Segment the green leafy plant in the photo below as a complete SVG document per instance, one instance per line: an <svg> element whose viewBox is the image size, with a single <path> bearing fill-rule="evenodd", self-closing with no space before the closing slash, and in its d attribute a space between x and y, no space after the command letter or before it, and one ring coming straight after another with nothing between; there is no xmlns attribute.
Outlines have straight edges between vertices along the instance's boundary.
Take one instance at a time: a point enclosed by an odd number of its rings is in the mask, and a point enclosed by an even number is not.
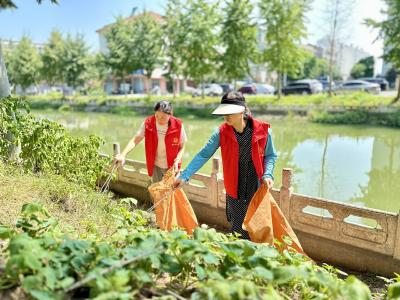
<svg viewBox="0 0 400 300"><path fill-rule="evenodd" d="M212 229L197 228L191 238L183 231L177 230L166 232L148 226L141 211L135 210L130 212L124 209L114 211L110 217L117 220L119 225L115 233L104 238L95 235L85 239L72 237L62 233L57 223L52 221L52 217L38 204L28 204L23 208L18 224L24 224L11 234L0 235L8 245L6 249L0 256L6 263L0 271L0 291L20 286L29 297L36 299L92 298L97 299L128 299L144 297L167 300L169 296L199 299L372 299L368 287L354 277L349 277L345 280L340 279L334 269L318 266L302 255L285 251L281 253L274 248L244 240L239 240L233 236L219 233ZM396 296L397 288L393 285L390 293Z"/></svg>
<svg viewBox="0 0 400 300"><path fill-rule="evenodd" d="M20 149L19 158L16 163L22 166L24 170L35 172L49 172L61 175L72 181L80 183L84 185L93 187L100 176L104 174L107 159L99 157L99 148L103 141L101 138L93 135L81 138L73 137L64 127L57 123L45 119L41 120L36 119L29 111L27 104L23 99L18 98L8 97L0 101L0 159L4 160L8 160L8 152L11 145L18 145Z"/></svg>

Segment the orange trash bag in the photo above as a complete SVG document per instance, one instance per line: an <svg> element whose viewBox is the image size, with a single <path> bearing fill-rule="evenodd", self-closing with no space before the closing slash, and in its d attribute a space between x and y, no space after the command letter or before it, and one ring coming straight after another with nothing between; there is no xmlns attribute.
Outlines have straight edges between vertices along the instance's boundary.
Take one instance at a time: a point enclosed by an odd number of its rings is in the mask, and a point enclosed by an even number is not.
<svg viewBox="0 0 400 300"><path fill-rule="evenodd" d="M266 243L273 245L275 239L282 243L284 249L288 246L284 241L282 237L287 236L292 240L292 244L290 246L300 253L305 254L296 235L274 199L266 186L262 184L255 193L250 203L242 226L244 230L248 231L251 241L258 243Z"/></svg>
<svg viewBox="0 0 400 300"><path fill-rule="evenodd" d="M153 207L155 207L156 221L160 229L169 231L176 227L183 229L189 234L192 234L194 228L198 227L198 222L195 214L183 190L181 189L173 189L172 185L175 179L172 169L169 169L161 181L153 184L148 188L153 202Z"/></svg>

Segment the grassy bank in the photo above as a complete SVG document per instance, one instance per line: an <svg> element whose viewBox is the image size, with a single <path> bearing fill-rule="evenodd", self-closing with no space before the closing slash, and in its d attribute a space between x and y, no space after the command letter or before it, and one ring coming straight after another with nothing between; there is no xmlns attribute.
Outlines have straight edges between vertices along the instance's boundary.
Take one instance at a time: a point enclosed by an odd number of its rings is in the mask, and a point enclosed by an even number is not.
<svg viewBox="0 0 400 300"><path fill-rule="evenodd" d="M35 174L23 172L21 169L6 165L0 162L0 180L2 183L0 186L0 224L14 226L22 208L25 203L37 203L43 205L58 220L63 231L67 232L71 230L82 236L86 236L94 234L104 237L109 235L116 231L117 225L116 219L109 216L118 215L120 211L127 208L126 204L112 200L110 194L102 194L93 190L89 189L85 186L74 183L59 175L55 175L50 173L42 174Z"/></svg>
<svg viewBox="0 0 400 300"><path fill-rule="evenodd" d="M335 124L364 125L384 126L389 127L400 128L400 109L396 112L392 113L375 113L363 110L356 110L340 113L316 112L312 112L309 117L311 121L316 123Z"/></svg>

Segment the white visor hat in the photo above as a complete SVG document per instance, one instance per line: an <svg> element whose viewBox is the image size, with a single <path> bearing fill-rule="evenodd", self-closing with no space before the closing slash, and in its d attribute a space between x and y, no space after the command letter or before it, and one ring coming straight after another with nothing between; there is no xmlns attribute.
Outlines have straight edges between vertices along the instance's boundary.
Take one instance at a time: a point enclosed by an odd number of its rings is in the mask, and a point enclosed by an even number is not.
<svg viewBox="0 0 400 300"><path fill-rule="evenodd" d="M245 111L245 107L240 105L232 104L221 104L211 113L214 115L224 115L241 113Z"/></svg>

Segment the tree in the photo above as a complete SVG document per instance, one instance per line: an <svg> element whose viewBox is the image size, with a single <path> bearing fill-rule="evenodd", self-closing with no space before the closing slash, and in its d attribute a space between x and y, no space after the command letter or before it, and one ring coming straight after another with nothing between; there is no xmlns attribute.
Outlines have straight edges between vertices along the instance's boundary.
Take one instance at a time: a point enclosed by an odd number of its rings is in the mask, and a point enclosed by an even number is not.
<svg viewBox="0 0 400 300"><path fill-rule="evenodd" d="M108 30L105 34L105 36L107 43L107 48L106 52L102 54L104 63L111 71L114 77L122 82L124 82L128 73L133 71L139 69L139 62L134 52L133 39L134 34L132 31L132 25L124 21L122 17L118 17L113 25Z"/></svg>
<svg viewBox="0 0 400 300"><path fill-rule="evenodd" d="M17 46L10 51L6 56L6 62L8 69L8 74L11 82L17 85L20 85L24 93L29 86L30 86L38 82L40 77L40 72L41 64L40 57L37 50L34 46L31 41L28 37L24 36L17 45Z"/></svg>
<svg viewBox="0 0 400 300"><path fill-rule="evenodd" d="M2 9L17 8L13 0L0 0L0 10ZM50 0L52 3L57 4L58 4L58 0ZM36 0L38 4L40 4L44 1L42 0Z"/></svg>
<svg viewBox="0 0 400 300"><path fill-rule="evenodd" d="M307 52L304 62L303 69L301 73L303 78L314 78L324 74L323 73L326 71L321 69L326 66L322 62L326 62L321 59L318 59L316 56L311 53Z"/></svg>
<svg viewBox="0 0 400 300"><path fill-rule="evenodd" d="M4 62L1 49L1 44L0 46L0 98L6 96L8 96L10 92L8 79L7 72ZM17 8L16 4L11 0L0 0L0 11L4 9ZM53 3L58 4L58 0L49 0ZM43 0L37 0L38 3L41 4Z"/></svg>
<svg viewBox="0 0 400 300"><path fill-rule="evenodd" d="M166 58L165 63L165 67L167 71L167 76L172 80L173 84L173 97L176 98L176 88L174 80L179 77L182 73L182 46L186 35L186 31L184 25L182 11L182 4L180 0L168 0L166 10L165 17L165 21L163 25L163 32L165 45L165 51L164 51Z"/></svg>
<svg viewBox="0 0 400 300"><path fill-rule="evenodd" d="M104 93L103 86L104 81L107 77L109 73L109 70L104 62L104 57L100 52L95 54L89 54L87 57L87 68L83 76L84 81L86 90L85 91L99 95Z"/></svg>
<svg viewBox="0 0 400 300"><path fill-rule="evenodd" d="M384 45L386 50L383 57L386 61L391 63L395 69L400 70L400 46L399 42L400 38L400 2L397 0L385 0L387 8L380 11L387 16L386 20L378 22L372 19L367 19L366 24L371 27L375 28L379 30L378 38L384 38ZM394 102L398 102L400 99L400 85L399 83L397 95L393 101Z"/></svg>
<svg viewBox="0 0 400 300"><path fill-rule="evenodd" d="M374 75L374 70L375 60L373 56L370 56L359 60L358 64L359 63L365 65L366 69L364 77L373 77Z"/></svg>
<svg viewBox="0 0 400 300"><path fill-rule="evenodd" d="M374 73L374 58L375 57L371 56L362 59L357 62L353 67L351 71L351 76L354 78L369 77L373 77Z"/></svg>
<svg viewBox="0 0 400 300"><path fill-rule="evenodd" d="M253 6L250 0L225 0L226 5L224 9L221 33L222 48L225 49L220 58L221 64L221 71L228 81L235 81L235 90L236 88L236 80L241 79L250 74L250 62L255 60L257 52L257 38L256 23L252 16Z"/></svg>
<svg viewBox="0 0 400 300"><path fill-rule="evenodd" d="M58 82L59 83L63 81L63 75L64 69L62 64L64 52L64 41L62 35L58 30L52 31L49 39L47 43L41 56L42 65L41 72L41 78L51 85L53 85Z"/></svg>
<svg viewBox="0 0 400 300"><path fill-rule="evenodd" d="M204 0L188 0L185 7L182 18L186 34L182 47L182 67L184 71L184 75L193 79L198 83L202 83L202 98L204 98L204 82L207 76L219 67L216 65L218 36L216 29L218 17L217 10L217 4L209 4Z"/></svg>
<svg viewBox="0 0 400 300"><path fill-rule="evenodd" d="M76 88L79 86L84 84L85 80L85 74L88 69L88 48L86 44L82 35L76 35L74 39L71 35L68 35L65 41L61 63L63 71L63 81L69 86Z"/></svg>
<svg viewBox="0 0 400 300"><path fill-rule="evenodd" d="M0 47L0 98L6 96L8 96L10 92L8 79L7 72L4 62L2 53L1 48L1 44ZM0 11L4 9L17 8L16 4L11 0L0 0ZM53 3L58 4L58 0L49 0ZM38 3L41 4L43 0L37 0Z"/></svg>
<svg viewBox="0 0 400 300"><path fill-rule="evenodd" d="M86 76L88 80L93 79L97 80L102 81L106 79L109 71L107 68L106 64L104 61L104 56L100 53L95 53L97 54L92 54L88 56L88 68L86 74Z"/></svg>
<svg viewBox="0 0 400 300"><path fill-rule="evenodd" d="M307 78L315 78L328 75L328 62L324 59L322 59L316 56L312 53L306 50L305 54L304 63L299 73L294 76L295 77L288 76L290 80L295 80Z"/></svg>
<svg viewBox="0 0 400 300"><path fill-rule="evenodd" d="M138 68L144 70L147 78L147 91L150 96L151 90L151 77L156 66L161 64L161 56L163 45L161 24L147 13L143 13L134 20L132 29L133 37L133 52L137 60Z"/></svg>
<svg viewBox="0 0 400 300"><path fill-rule="evenodd" d="M301 39L306 37L305 17L305 13L310 3L306 0L261 0L259 4L261 16L263 22L262 26L265 31L265 38L266 46L262 54L262 58L263 62L267 63L270 70L277 72L278 76L278 99L281 95L281 82L283 73L294 77L301 69L305 55L305 51L300 46Z"/></svg>
<svg viewBox="0 0 400 300"><path fill-rule="evenodd" d="M347 24L351 17L353 9L354 0L326 0L325 5L324 4L325 9L324 24L327 24L328 28L328 33L327 37L328 41L328 52L329 60L328 58L329 70L329 83L328 92L331 97L332 93L332 84L334 76L336 49L337 46L341 41L344 37L344 34L348 32L348 28Z"/></svg>
<svg viewBox="0 0 400 300"><path fill-rule="evenodd" d="M367 69L366 65L359 63L357 63L352 67L351 72L351 77L355 79L363 77L365 77L365 72L366 74Z"/></svg>
<svg viewBox="0 0 400 300"><path fill-rule="evenodd" d="M391 67L387 72L385 75L385 77L389 83L390 86L394 86L399 72L397 72L397 70L395 68Z"/></svg>

